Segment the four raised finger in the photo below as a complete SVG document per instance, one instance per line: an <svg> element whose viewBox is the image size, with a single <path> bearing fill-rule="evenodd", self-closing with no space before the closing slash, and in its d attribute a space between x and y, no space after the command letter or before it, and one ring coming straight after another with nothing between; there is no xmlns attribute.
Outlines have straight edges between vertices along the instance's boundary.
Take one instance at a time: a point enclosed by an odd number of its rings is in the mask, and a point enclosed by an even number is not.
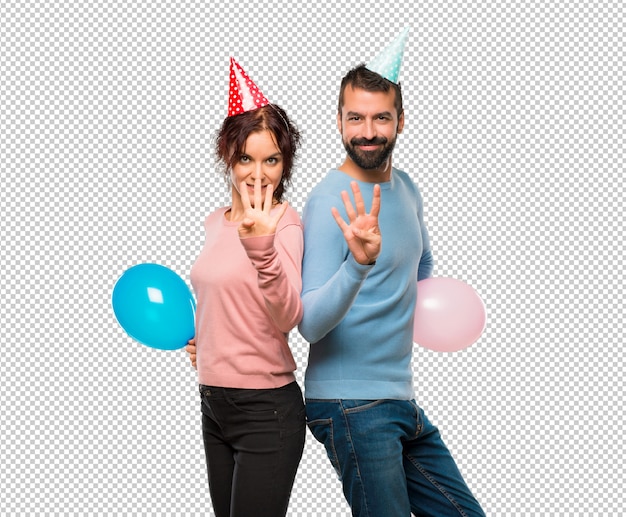
<svg viewBox="0 0 626 517"><path fill-rule="evenodd" d="M356 210L357 215L365 215L365 205L359 186L355 181L351 182L351 187L353 194L355 202Z"/></svg>
<svg viewBox="0 0 626 517"><path fill-rule="evenodd" d="M247 182L243 181L240 183L239 190L244 210L251 208L251 204L250 199L248 192L248 188L246 183Z"/></svg>
<svg viewBox="0 0 626 517"><path fill-rule="evenodd" d="M332 207L331 210L332 214L334 218L341 230L345 233L349 226L348 225L343 219L340 214L336 207Z"/></svg>
<svg viewBox="0 0 626 517"><path fill-rule="evenodd" d="M372 203L370 213L371 216L378 217L380 211L381 201L381 194L380 185L377 184L374 186Z"/></svg>
<svg viewBox="0 0 626 517"><path fill-rule="evenodd" d="M258 210L262 210L262 189L261 178L256 178L254 184L254 204L255 202L254 208Z"/></svg>
<svg viewBox="0 0 626 517"><path fill-rule="evenodd" d="M271 183L266 186L265 201L263 207L264 211L269 214L271 209L273 205L273 186ZM256 188L256 183L255 186Z"/></svg>
<svg viewBox="0 0 626 517"><path fill-rule="evenodd" d="M356 182L351 182L351 187L354 197L355 207L353 206L349 195L346 191L342 191L341 195L349 221L354 221L358 216L365 215L370 215L377 218L380 212L381 201L380 198L380 185L376 184L373 191L372 205L369 214L366 213L366 209L362 194L358 185Z"/></svg>
<svg viewBox="0 0 626 517"><path fill-rule="evenodd" d="M345 191L341 191L341 195L344 205L349 221L353 221L355 220L357 215L351 202L349 194Z"/></svg>

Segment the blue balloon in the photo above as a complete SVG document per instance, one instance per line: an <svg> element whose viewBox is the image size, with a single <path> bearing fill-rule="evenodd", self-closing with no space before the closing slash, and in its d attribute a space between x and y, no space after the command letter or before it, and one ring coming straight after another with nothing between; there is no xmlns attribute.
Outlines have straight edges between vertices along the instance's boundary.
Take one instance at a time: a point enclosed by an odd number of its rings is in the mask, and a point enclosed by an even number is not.
<svg viewBox="0 0 626 517"><path fill-rule="evenodd" d="M192 294L184 280L167 267L158 264L144 263L132 267L125 271L115 284L112 295L112 304L116 319L129 336L143 344L156 349L168 350L181 349L195 334L195 313L196 305Z"/></svg>

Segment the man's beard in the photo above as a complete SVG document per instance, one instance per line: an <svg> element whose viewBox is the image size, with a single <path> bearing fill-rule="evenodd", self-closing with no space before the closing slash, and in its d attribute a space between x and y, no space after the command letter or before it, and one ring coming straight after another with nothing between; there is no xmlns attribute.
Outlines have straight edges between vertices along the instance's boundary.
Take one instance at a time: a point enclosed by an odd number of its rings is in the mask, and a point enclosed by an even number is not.
<svg viewBox="0 0 626 517"><path fill-rule="evenodd" d="M383 137L378 137L370 140L361 138L354 138L349 142L344 140L343 143L348 155L356 165L365 170L377 169L387 161L393 150L396 142L396 137L390 141ZM356 147L361 145L383 145L380 149L373 151L361 151Z"/></svg>

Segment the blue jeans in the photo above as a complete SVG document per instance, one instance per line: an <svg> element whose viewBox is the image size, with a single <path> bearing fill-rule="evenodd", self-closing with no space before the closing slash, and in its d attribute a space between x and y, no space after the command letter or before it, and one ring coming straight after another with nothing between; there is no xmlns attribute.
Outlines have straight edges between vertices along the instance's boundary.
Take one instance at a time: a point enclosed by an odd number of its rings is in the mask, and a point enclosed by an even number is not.
<svg viewBox="0 0 626 517"><path fill-rule="evenodd" d="M244 389L215 387L200 385L203 436L210 493L216 517L278 517L286 515L291 491L304 446L306 431L304 402L300 388L295 381L283 387L274 389Z"/></svg>
<svg viewBox="0 0 626 517"><path fill-rule="evenodd" d="M407 517L411 515L440 517L449 516L485 516L484 512L464 481L453 458L443 441L437 428L428 420L423 411L414 401L392 400L318 400L306 399L306 409L308 425L315 438L325 446L328 456L342 483L344 494L352 510L352 515L362 517Z"/></svg>

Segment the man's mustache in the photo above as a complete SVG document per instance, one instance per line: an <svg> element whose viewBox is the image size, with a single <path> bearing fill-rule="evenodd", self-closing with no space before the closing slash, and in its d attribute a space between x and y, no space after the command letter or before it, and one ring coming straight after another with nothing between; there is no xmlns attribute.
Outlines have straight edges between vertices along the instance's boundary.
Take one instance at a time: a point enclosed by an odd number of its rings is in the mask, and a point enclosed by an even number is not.
<svg viewBox="0 0 626 517"><path fill-rule="evenodd" d="M377 137L372 139L356 138L351 139L350 143L354 146L380 145L384 145L389 141L383 137Z"/></svg>

